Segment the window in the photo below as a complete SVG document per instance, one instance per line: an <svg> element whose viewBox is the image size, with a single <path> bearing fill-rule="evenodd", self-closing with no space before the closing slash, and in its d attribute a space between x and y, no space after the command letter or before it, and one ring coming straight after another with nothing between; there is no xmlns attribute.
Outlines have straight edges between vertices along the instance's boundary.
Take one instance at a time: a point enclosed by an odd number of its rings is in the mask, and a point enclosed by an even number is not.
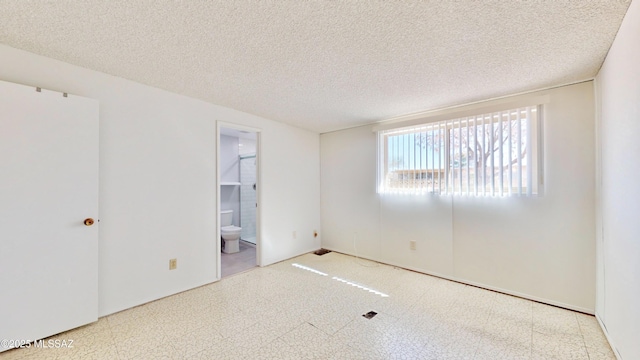
<svg viewBox="0 0 640 360"><path fill-rule="evenodd" d="M505 196L537 194L539 185L538 176L539 162L539 116L541 105L521 108L425 124L417 126L379 131L379 170L378 193L429 193L480 196Z"/></svg>

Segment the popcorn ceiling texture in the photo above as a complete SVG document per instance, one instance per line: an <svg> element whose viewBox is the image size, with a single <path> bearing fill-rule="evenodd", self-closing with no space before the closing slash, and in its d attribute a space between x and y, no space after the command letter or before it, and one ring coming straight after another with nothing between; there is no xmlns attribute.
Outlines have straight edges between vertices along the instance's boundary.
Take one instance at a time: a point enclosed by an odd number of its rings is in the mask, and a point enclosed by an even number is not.
<svg viewBox="0 0 640 360"><path fill-rule="evenodd" d="M615 36L630 1L621 0L453 1L305 1L291 0L269 1L187 1L71 0L47 1L3 0L0 4L0 42L10 46L264 117L320 132L350 127L411 113L460 104L591 78L597 73Z"/></svg>

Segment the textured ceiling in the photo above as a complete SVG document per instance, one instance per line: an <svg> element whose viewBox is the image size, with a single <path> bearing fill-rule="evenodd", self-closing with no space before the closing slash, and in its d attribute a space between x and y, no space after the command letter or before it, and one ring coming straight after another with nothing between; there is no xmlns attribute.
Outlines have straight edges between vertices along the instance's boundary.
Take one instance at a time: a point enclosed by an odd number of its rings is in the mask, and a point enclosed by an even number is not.
<svg viewBox="0 0 640 360"><path fill-rule="evenodd" d="M264 117L320 132L325 132L391 118L396 116L568 83L593 77L600 68L630 2L623 0L433 1L372 1L229 0L221 1L117 0L51 1L1 0L0 5L0 42L10 46Z"/></svg>

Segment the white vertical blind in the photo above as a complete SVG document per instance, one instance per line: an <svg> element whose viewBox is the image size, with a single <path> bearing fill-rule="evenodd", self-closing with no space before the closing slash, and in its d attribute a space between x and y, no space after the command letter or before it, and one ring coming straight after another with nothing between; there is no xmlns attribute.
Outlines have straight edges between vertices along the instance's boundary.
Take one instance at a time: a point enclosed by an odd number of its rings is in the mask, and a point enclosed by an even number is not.
<svg viewBox="0 0 640 360"><path fill-rule="evenodd" d="M424 129L422 128L421 127L421 132L419 133L420 139L420 145L422 146L423 140L423 138L426 143L426 138L424 137L426 133L422 131ZM421 181L419 187L420 185L420 192L424 192L424 189L425 185L424 181ZM419 158L419 164L422 164L423 158L423 153L425 152L420 151ZM428 169L428 159L425 159L426 161L427 167ZM425 157L426 158L426 154Z"/></svg>
<svg viewBox="0 0 640 360"><path fill-rule="evenodd" d="M458 187L459 193L462 193L462 136L461 125L462 119L458 119L457 125L458 124L456 135L457 135L458 150L457 159L458 157L457 166L458 170L457 173L459 188Z"/></svg>
<svg viewBox="0 0 640 360"><path fill-rule="evenodd" d="M470 139L470 130L469 119L471 118L467 118L465 123L466 125L465 149L466 167L466 193L470 193L470 163L471 161L469 149Z"/></svg>
<svg viewBox="0 0 640 360"><path fill-rule="evenodd" d="M508 179L509 183L508 190L508 195L510 196L512 195L513 183L513 176L512 161L513 153L512 155L513 147L512 145L513 143L511 136L509 136L508 143L508 170L509 168ZM509 131L507 132L512 135L512 113L509 113L508 120Z"/></svg>
<svg viewBox="0 0 640 360"><path fill-rule="evenodd" d="M379 132L380 149L379 156L379 193L435 193L477 196L504 196L533 195L537 192L538 178L533 172L540 168L537 162L541 157L532 150L541 151L533 146L540 134L539 129L532 128L538 125L538 106L531 106L510 110L437 122L406 128L383 130Z"/></svg>
<svg viewBox="0 0 640 360"><path fill-rule="evenodd" d="M495 173L496 165L496 161L495 163L496 157L491 155L489 158L491 161L491 168L489 169L491 172L491 196L494 196L496 193L496 171ZM489 133L491 136L491 141L487 149L491 149L493 151L495 144L496 140L494 134L496 130L496 125L495 121L498 116L491 114L489 125L490 127Z"/></svg>
<svg viewBox="0 0 640 360"><path fill-rule="evenodd" d="M532 195L532 177L530 173L533 167L532 158L532 151L527 151L526 156L526 163L528 168L527 185L527 195ZM526 109L527 114L526 119L526 128L531 130L532 122L531 115L532 109L530 107ZM532 131L527 131L526 137L526 141L527 147L533 144L532 137Z"/></svg>
<svg viewBox="0 0 640 360"><path fill-rule="evenodd" d="M441 124L439 124L438 127L438 143L441 150L444 151L444 147L442 129ZM438 171L438 184L439 192L442 192L442 179L443 181L442 172ZM440 158L438 168L440 168L442 164L441 163L441 155L440 154Z"/></svg>
<svg viewBox="0 0 640 360"><path fill-rule="evenodd" d="M477 134L478 126L478 120L477 115L475 118L474 116L473 144L475 144L473 149L474 159L476 159L476 155L478 150L478 132ZM478 196L478 183L479 177L478 172L476 167L477 161L477 159L474 164L474 195Z"/></svg>
<svg viewBox="0 0 640 360"><path fill-rule="evenodd" d="M519 108L517 111L517 156L521 156L522 152L522 123L521 112ZM518 170L518 194L522 194L522 190L523 176L521 162L518 162L517 166Z"/></svg>
<svg viewBox="0 0 640 360"><path fill-rule="evenodd" d="M482 195L485 196L486 194L486 160L484 156L484 154L486 147L486 133L485 128L484 115L480 115L481 120L482 142L481 148L478 150L482 150L482 154L480 154L480 165L482 166L482 170L483 188Z"/></svg>
<svg viewBox="0 0 640 360"><path fill-rule="evenodd" d="M503 163L504 165L503 156L503 140L504 138L503 117L509 114L507 113L501 113L497 116L499 117L498 122L498 131L500 137L498 141L499 145L498 144L499 150L499 172L498 170L499 178L499 195L504 195L504 178L503 174L504 172Z"/></svg>
<svg viewBox="0 0 640 360"><path fill-rule="evenodd" d="M448 132L448 124L443 121L441 129L439 129L443 140L445 145L443 151L444 151L445 161L444 167L447 171L444 171L444 193L449 193L449 183L450 173L449 169L450 159L450 154L449 150L450 146L449 136L445 136Z"/></svg>

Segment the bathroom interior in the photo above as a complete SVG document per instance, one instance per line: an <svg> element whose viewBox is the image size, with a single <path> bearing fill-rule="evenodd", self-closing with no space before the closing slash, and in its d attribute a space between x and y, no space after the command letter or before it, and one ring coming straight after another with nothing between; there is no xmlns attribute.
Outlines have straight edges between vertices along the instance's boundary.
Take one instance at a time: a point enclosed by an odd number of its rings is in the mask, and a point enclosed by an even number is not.
<svg viewBox="0 0 640 360"><path fill-rule="evenodd" d="M223 127L220 131L220 206L221 262L222 278L231 275L247 270L256 266L256 247L258 246L256 226L257 222L257 133Z"/></svg>

